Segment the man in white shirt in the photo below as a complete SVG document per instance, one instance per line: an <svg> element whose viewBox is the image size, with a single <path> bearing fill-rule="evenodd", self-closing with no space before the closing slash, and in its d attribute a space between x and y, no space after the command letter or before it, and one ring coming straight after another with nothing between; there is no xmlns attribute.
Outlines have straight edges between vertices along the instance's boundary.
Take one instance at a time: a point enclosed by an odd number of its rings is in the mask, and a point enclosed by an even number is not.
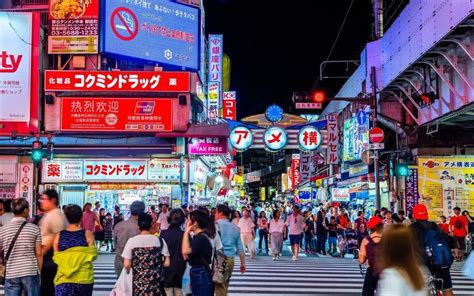
<svg viewBox="0 0 474 296"><path fill-rule="evenodd" d="M167 204L163 204L165 205L162 205L162 210L158 217L158 222L157 220L158 228L161 230L159 231L166 230L170 227L169 226L168 220L169 214L168 206Z"/></svg>
<svg viewBox="0 0 474 296"><path fill-rule="evenodd" d="M255 225L251 218L250 219L250 214L248 210L247 209L243 209L243 216L239 221L238 226L240 229L241 235L241 239L243 244L248 250L250 254L250 259L253 259L255 254L255 241L254 243L255 235Z"/></svg>
<svg viewBox="0 0 474 296"><path fill-rule="evenodd" d="M287 217L286 223L289 227L289 235L290 243L293 255L292 260L295 261L299 260L299 252L301 239L301 235L303 231L306 224L305 223L303 216L299 213L299 209L297 205L294 205L292 209L293 210L292 214Z"/></svg>

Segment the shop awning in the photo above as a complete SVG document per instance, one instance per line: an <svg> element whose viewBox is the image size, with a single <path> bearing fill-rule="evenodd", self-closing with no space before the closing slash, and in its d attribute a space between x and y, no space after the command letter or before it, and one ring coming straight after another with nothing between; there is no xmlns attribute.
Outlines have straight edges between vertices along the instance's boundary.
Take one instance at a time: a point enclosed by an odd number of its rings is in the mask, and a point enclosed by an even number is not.
<svg viewBox="0 0 474 296"><path fill-rule="evenodd" d="M159 138L172 138L181 137L186 138L209 137L225 137L225 138L229 137L230 131L229 124L225 123L220 123L218 124L191 124L186 132L173 132L167 133L169 132L156 133L155 136Z"/></svg>

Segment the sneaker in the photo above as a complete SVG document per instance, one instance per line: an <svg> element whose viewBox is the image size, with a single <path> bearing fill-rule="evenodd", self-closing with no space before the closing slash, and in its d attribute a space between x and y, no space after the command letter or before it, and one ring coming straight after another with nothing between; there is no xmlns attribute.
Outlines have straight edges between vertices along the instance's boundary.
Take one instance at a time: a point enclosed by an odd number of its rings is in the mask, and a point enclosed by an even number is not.
<svg viewBox="0 0 474 296"><path fill-rule="evenodd" d="M297 257L296 256L292 256L292 260L294 261L298 260L296 259Z"/></svg>
<svg viewBox="0 0 474 296"><path fill-rule="evenodd" d="M272 261L276 261L277 258L274 256L273 255Z"/></svg>

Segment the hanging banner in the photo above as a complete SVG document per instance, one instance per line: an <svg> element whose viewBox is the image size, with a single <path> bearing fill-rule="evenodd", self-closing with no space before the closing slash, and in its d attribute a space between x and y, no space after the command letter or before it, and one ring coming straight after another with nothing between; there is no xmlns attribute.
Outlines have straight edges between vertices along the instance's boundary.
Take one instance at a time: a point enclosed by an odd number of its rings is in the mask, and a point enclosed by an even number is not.
<svg viewBox="0 0 474 296"><path fill-rule="evenodd" d="M409 170L409 175L405 177L405 209L406 213L412 212L415 205L418 204L419 197L418 188L418 170L415 166L415 168L410 167Z"/></svg>
<svg viewBox="0 0 474 296"><path fill-rule="evenodd" d="M32 206L33 197L34 175L34 167L32 163L22 163L18 165L19 177L19 181L17 187L17 197L22 198L28 199L27 200Z"/></svg>
<svg viewBox="0 0 474 296"><path fill-rule="evenodd" d="M218 82L222 85L222 75L223 53L223 35L208 35L208 42L209 46L208 51L208 71L209 69L208 77L208 81Z"/></svg>
<svg viewBox="0 0 474 296"><path fill-rule="evenodd" d="M226 119L232 120L236 121L236 92L234 91L230 91L228 92L224 92L223 95L223 117Z"/></svg>
<svg viewBox="0 0 474 296"><path fill-rule="evenodd" d="M291 169L292 185L293 185L292 189L296 188L300 183L301 182L300 169L300 154L292 154Z"/></svg>
<svg viewBox="0 0 474 296"><path fill-rule="evenodd" d="M219 111L220 83L218 82L209 82L208 85L208 118L212 120L216 120L219 116Z"/></svg>
<svg viewBox="0 0 474 296"><path fill-rule="evenodd" d="M468 210L470 212L474 212L474 156L467 156L463 157L432 157L434 158L420 157L418 160L418 180L419 202L426 205L431 219L436 220L442 215L448 216L452 214L453 208L457 206L464 210Z"/></svg>
<svg viewBox="0 0 474 296"><path fill-rule="evenodd" d="M102 131L133 132L150 132L173 131L173 104L172 99L136 98L91 98L69 97L63 97L61 100L61 123L60 127L62 131Z"/></svg>
<svg viewBox="0 0 474 296"><path fill-rule="evenodd" d="M99 17L99 0L49 0L49 11L48 18L49 22L48 29L48 54L91 54L98 53Z"/></svg>
<svg viewBox="0 0 474 296"><path fill-rule="evenodd" d="M338 164L339 162L338 148L339 144L339 134L337 120L337 113L331 113L326 116L327 122L327 143L326 164Z"/></svg>
<svg viewBox="0 0 474 296"><path fill-rule="evenodd" d="M313 171L312 154L311 152L304 152L300 153L300 174L301 182L304 182L310 179L312 175Z"/></svg>

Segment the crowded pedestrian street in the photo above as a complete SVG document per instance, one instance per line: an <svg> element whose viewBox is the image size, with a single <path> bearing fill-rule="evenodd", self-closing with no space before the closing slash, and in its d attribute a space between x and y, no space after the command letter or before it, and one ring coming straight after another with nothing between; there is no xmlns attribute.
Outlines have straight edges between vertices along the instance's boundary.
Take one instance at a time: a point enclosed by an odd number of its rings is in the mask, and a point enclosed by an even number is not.
<svg viewBox="0 0 474 296"><path fill-rule="evenodd" d="M0 296L210 296L287 295L435 296L474 295L474 0L304 0L287 2L230 0L0 0Z"/></svg>

